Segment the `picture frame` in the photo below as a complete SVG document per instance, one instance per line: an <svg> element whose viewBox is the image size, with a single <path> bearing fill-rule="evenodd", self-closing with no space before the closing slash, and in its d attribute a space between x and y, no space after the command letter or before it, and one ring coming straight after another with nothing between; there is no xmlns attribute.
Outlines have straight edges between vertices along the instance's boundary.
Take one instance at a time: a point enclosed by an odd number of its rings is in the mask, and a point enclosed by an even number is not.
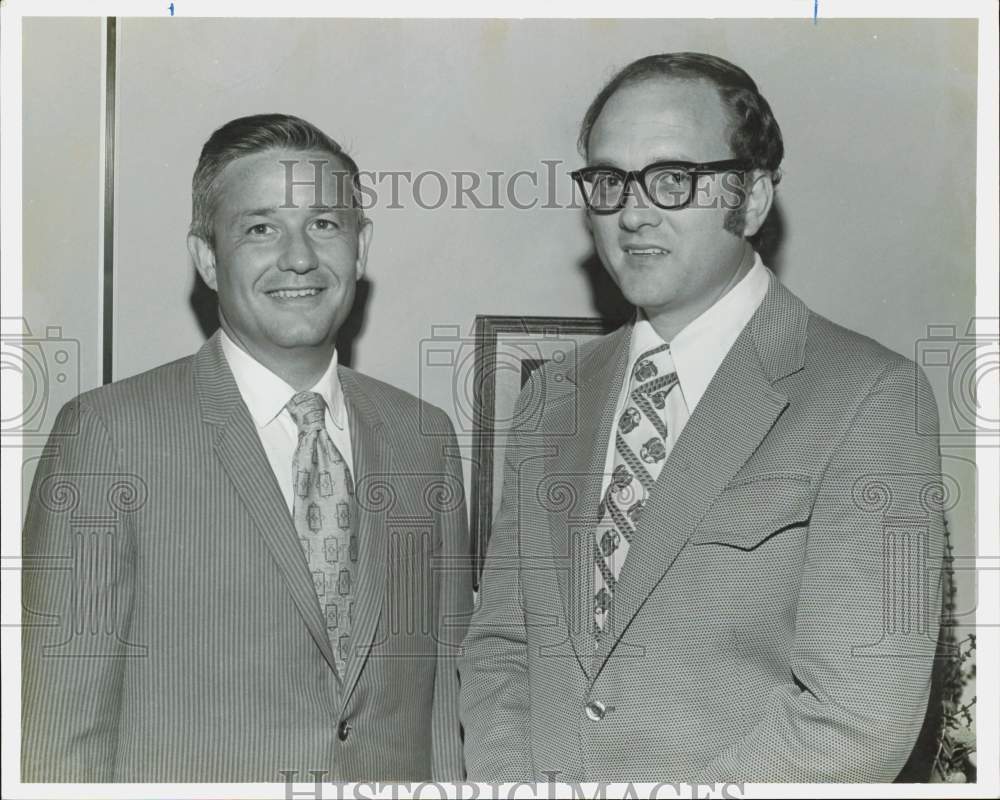
<svg viewBox="0 0 1000 800"><path fill-rule="evenodd" d="M617 328L621 323L599 318L576 317L477 315L475 321L472 464L470 492L470 524L475 585L477 589L502 492L503 470L507 434L514 421L515 405L519 395L534 370L550 359L575 359L580 346Z"/></svg>

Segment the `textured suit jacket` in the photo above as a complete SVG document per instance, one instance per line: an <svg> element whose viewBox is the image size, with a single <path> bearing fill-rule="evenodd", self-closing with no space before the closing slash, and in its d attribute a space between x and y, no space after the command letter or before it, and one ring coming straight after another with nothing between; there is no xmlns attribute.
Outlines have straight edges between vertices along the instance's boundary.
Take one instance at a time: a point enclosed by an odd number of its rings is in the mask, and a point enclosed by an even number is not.
<svg viewBox="0 0 1000 800"><path fill-rule="evenodd" d="M479 604L467 636L461 667L467 766L472 779L635 779L702 782L891 781L904 764L923 722L939 620L938 580L943 542L936 408L923 374L902 357L813 313L773 277L765 299L726 357L674 446L643 513L615 592L612 629L594 646L592 552L604 458L628 355L629 325L583 348L574 364L547 364L522 395L506 462L503 497L487 557Z"/></svg>
<svg viewBox="0 0 1000 800"><path fill-rule="evenodd" d="M26 781L283 781L287 770L310 782L309 770L323 771L322 780L462 778L456 658L471 606L471 575L455 566L467 557L468 543L461 470L452 425L444 413L401 391L345 368L339 368L352 436L360 550L353 649L343 682L338 681L321 611L290 516L216 335L195 355L82 395L62 411L34 484L25 526L22 778Z"/></svg>

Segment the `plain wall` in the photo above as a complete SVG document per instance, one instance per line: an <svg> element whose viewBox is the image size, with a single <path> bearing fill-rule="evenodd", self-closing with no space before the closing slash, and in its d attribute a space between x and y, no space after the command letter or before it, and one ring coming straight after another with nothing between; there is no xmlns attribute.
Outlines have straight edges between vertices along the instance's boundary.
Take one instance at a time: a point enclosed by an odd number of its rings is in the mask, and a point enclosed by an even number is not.
<svg viewBox="0 0 1000 800"><path fill-rule="evenodd" d="M781 246L768 260L783 281L816 311L912 357L929 324L966 328L974 312L974 258L977 30L974 21L619 21L195 20L119 19L115 379L194 352L205 341L206 297L199 292L184 243L190 216L190 180L202 143L215 128L236 116L267 111L301 114L341 141L366 170L541 172L540 197L571 198L568 171L582 164L574 146L580 119L594 94L617 67L644 54L674 50L705 50L747 68L770 102L783 131L787 155L778 194ZM375 225L367 303L354 320L358 333L349 354L352 365L446 408L460 430L469 430L452 390L470 381L420 364L421 345L438 325L457 325L470 335L475 314L594 316L608 304L585 268L593 255L580 210L559 208L455 209L453 189L444 208L421 210L404 193L402 209L386 208L387 198L368 212ZM25 23L25 59L38 58L25 73L25 282L70 330L92 330L96 305L96 220L88 210L77 233L53 238L37 210L45 207L49 177L40 164L28 171L28 147L65 153L57 143L32 138L58 124L77 137L96 111L94 22L43 21ZM974 554L974 467L966 439L944 438L945 469L962 492L949 514L956 554ZM96 142L90 142L69 168L80 173L79 207L90 210L96 199ZM939 365L929 370L948 433L956 430L952 409L953 373ZM974 596L970 572L962 574L958 608L971 610ZM56 100L71 95L80 108L62 119ZM548 186L543 160L559 160L556 186ZM59 51L58 64L48 64L41 54ZM69 86L57 82L63 71L72 73Z"/></svg>
<svg viewBox="0 0 1000 800"><path fill-rule="evenodd" d="M183 244L190 214L190 179L201 145L214 128L237 115L277 110L303 115L343 142L365 170L470 171L537 169L543 159L560 159L558 196L569 199L569 171L581 163L574 146L579 121L591 98L616 67L643 53L700 48L731 59L750 71L769 100L784 131L787 154L778 200L786 234L776 264L779 276L814 309L909 355L930 322L966 323L973 305L976 45L975 23L803 21L788 22L586 21L142 20L121 21L118 256L120 297L115 377L129 375L196 349L204 337L186 302L195 278ZM593 315L596 307L580 264L591 252L580 212L563 209L422 209L407 200L405 209L371 208L375 232L369 267L372 286L365 331L357 340L353 362L365 371L416 392L420 368L417 343L438 323L459 323L467 331L475 314ZM449 407L449 386L431 386L428 399ZM426 182L424 198L435 199L434 181Z"/></svg>
<svg viewBox="0 0 1000 800"><path fill-rule="evenodd" d="M23 500L27 494L41 448L59 408L81 390L99 385L101 379L99 253L101 197L100 140L103 121L100 112L103 83L101 71L101 21L96 18L24 18L22 30L22 248L23 268L22 315L29 341L23 361L24 418ZM64 351L69 358L60 365L54 357Z"/></svg>

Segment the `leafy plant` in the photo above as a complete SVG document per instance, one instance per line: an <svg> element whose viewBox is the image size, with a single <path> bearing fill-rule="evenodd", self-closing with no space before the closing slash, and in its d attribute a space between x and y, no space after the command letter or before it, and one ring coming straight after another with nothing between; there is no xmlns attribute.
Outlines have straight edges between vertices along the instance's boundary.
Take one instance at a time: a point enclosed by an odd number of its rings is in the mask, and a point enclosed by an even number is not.
<svg viewBox="0 0 1000 800"><path fill-rule="evenodd" d="M971 634L956 642L955 631L956 589L954 577L954 558L949 535L946 527L945 550L943 569L943 599L942 632L939 642L938 656L943 658L942 704L937 749L934 761L931 780L935 782L971 783L976 781L976 742L974 709L977 697L963 703L967 687L975 685L976 667L976 635Z"/></svg>

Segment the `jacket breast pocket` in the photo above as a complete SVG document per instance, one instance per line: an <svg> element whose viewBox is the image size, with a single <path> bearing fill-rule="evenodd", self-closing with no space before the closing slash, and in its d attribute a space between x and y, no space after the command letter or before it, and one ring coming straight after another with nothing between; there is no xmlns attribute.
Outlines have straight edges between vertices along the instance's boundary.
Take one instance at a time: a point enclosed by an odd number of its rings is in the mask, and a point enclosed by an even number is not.
<svg viewBox="0 0 1000 800"><path fill-rule="evenodd" d="M709 509L696 528L690 542L694 545L720 545L747 551L753 550L772 537L790 529L807 524L812 511L813 493L810 478L804 475L781 475L756 478L729 485Z"/></svg>

